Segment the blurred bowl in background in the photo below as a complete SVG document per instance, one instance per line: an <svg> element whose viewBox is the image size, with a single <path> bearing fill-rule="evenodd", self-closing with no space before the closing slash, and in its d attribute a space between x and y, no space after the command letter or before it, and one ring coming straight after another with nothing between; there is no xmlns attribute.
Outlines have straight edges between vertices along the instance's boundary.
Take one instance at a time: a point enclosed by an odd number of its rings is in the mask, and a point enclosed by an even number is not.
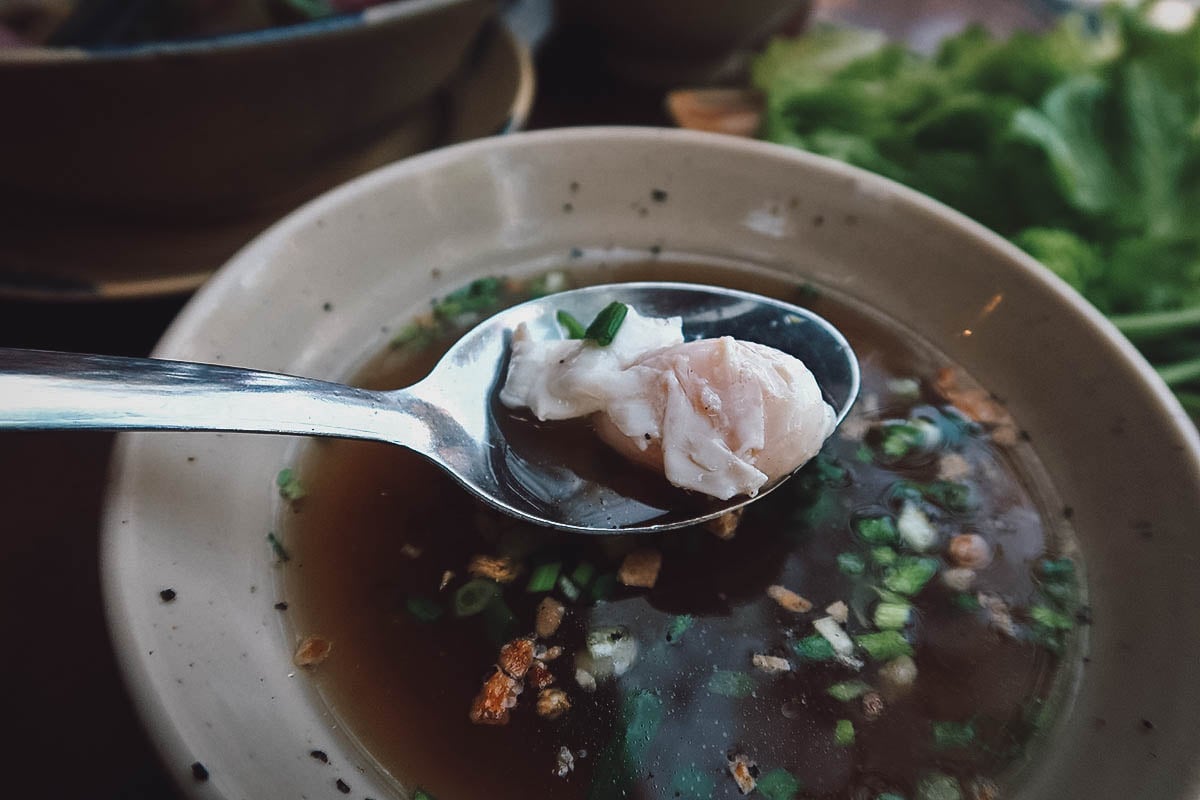
<svg viewBox="0 0 1200 800"><path fill-rule="evenodd" d="M805 23L813 6L809 0L619 0L558 0L558 10L564 25L586 31L596 42L609 69L628 81L660 87L669 87L690 83L713 83L735 76L746 63L750 49L772 33L784 28L796 33Z"/></svg>
<svg viewBox="0 0 1200 800"><path fill-rule="evenodd" d="M0 94L5 122L0 128L0 197L18 206L45 205L151 218L229 218L265 208L289 208L304 197L308 171L370 141L449 81L495 8L492 0L398 0L353 13L283 27L180 42L163 42L89 51L70 48L0 48Z"/></svg>

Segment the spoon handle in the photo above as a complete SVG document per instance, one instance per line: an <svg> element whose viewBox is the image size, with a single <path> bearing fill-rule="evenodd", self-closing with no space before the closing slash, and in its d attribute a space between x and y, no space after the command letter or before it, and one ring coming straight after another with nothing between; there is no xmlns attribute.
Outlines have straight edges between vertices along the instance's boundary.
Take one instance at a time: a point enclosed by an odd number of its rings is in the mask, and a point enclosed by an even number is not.
<svg viewBox="0 0 1200 800"><path fill-rule="evenodd" d="M419 449L428 442L429 428L415 412L419 402L404 392L377 393L328 382L232 367L161 360L0 348L0 429L19 430L70 429L216 431L299 434L385 440Z"/></svg>

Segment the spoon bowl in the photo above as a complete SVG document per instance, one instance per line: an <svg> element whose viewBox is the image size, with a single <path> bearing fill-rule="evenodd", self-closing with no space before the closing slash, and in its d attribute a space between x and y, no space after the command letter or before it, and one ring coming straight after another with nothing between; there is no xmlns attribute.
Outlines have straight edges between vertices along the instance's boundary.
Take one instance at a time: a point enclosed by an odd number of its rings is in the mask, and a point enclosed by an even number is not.
<svg viewBox="0 0 1200 800"><path fill-rule="evenodd" d="M859 390L859 365L846 339L828 322L803 308L741 291L681 283L649 282L593 286L528 301L488 318L457 341L425 379L405 389L378 392L304 378L218 365L21 350L0 350L0 430L57 429L220 431L328 436L382 441L410 448L437 464L475 495L500 511L535 524L584 533L651 532L697 524L747 504L752 498L740 497L721 502L655 486L653 481L618 481L621 469L596 472L578 467L559 450L520 437L496 397L505 374L511 333L521 322L529 325L537 338L561 338L554 320L559 309L586 320L612 301L625 302L646 316L682 316L685 340L727 335L771 346L797 357L809 367L841 423ZM787 476L761 488L755 499L776 488Z"/></svg>

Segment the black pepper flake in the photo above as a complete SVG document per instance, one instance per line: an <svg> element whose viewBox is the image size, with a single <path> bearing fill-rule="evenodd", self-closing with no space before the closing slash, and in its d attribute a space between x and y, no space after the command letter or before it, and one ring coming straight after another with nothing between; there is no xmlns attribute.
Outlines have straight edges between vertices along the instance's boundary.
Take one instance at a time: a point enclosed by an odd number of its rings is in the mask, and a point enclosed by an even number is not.
<svg viewBox="0 0 1200 800"><path fill-rule="evenodd" d="M651 190L650 195L653 202L660 203L665 203L668 199L668 191L656 188Z"/></svg>
<svg viewBox="0 0 1200 800"><path fill-rule="evenodd" d="M205 766L200 762L198 761L191 764L191 772L194 780L198 782L206 782L209 778L209 773Z"/></svg>
<svg viewBox="0 0 1200 800"><path fill-rule="evenodd" d="M571 193L575 193L579 191L580 187L580 182L572 180L569 185L569 189Z"/></svg>
<svg viewBox="0 0 1200 800"><path fill-rule="evenodd" d="M857 224L858 220L857 215L849 214L845 216L844 222L848 226L853 226Z"/></svg>
<svg viewBox="0 0 1200 800"><path fill-rule="evenodd" d="M175 590L171 588L160 590L159 595L164 604L174 601L176 598L177 594Z"/></svg>
<svg viewBox="0 0 1200 800"><path fill-rule="evenodd" d="M1082 625L1090 625L1094 623L1092 610L1089 606L1083 605L1075 612L1075 618L1078 623Z"/></svg>
<svg viewBox="0 0 1200 800"><path fill-rule="evenodd" d="M1021 441L1028 442L1032 440L1031 434L1023 429L1018 431L1018 436Z"/></svg>
<svg viewBox="0 0 1200 800"><path fill-rule="evenodd" d="M322 306L323 311L328 312L332 311L333 305L331 302L325 301Z"/></svg>
<svg viewBox="0 0 1200 800"><path fill-rule="evenodd" d="M320 750L313 750L309 753L311 757L323 763L328 764L329 760L328 755L324 751Z"/></svg>
<svg viewBox="0 0 1200 800"><path fill-rule="evenodd" d="M1074 508L1068 505L1063 507L1062 514L1063 518L1068 520L1072 518L1074 514Z"/></svg>
<svg viewBox="0 0 1200 800"><path fill-rule="evenodd" d="M290 607L286 601L281 601L274 604L274 607L276 610L283 611L287 610Z"/></svg>
<svg viewBox="0 0 1200 800"><path fill-rule="evenodd" d="M197 461L195 456L188 456L186 460L190 463Z"/></svg>
<svg viewBox="0 0 1200 800"><path fill-rule="evenodd" d="M335 783L336 788L343 794L349 794L351 790L349 785L343 780L339 778Z"/></svg>
<svg viewBox="0 0 1200 800"><path fill-rule="evenodd" d="M815 227L820 227L824 224L825 220L824 215L815 215L812 220L812 225Z"/></svg>
<svg viewBox="0 0 1200 800"><path fill-rule="evenodd" d="M662 246L657 244L650 246L649 251L651 254L656 256L660 254L662 250Z"/></svg>
<svg viewBox="0 0 1200 800"><path fill-rule="evenodd" d="M583 252L580 248L576 247L572 247L569 252L570 257L573 259L577 259L583 257Z"/></svg>
<svg viewBox="0 0 1200 800"><path fill-rule="evenodd" d="M1144 718L1141 721L1141 725L1145 731L1152 731L1155 727L1153 723L1149 720Z"/></svg>
<svg viewBox="0 0 1200 800"><path fill-rule="evenodd" d="M562 211L565 213L571 213L574 209L573 204L569 202L565 202L562 206Z"/></svg>
<svg viewBox="0 0 1200 800"><path fill-rule="evenodd" d="M1101 717L1096 717L1093 721L1092 725L1094 730L1100 730L1107 726L1107 720Z"/></svg>

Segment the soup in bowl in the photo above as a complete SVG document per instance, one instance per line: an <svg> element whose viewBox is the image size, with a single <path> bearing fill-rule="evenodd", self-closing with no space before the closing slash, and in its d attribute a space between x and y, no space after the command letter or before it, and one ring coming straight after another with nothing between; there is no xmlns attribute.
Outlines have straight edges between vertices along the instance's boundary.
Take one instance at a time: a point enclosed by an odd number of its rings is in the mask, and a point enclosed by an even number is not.
<svg viewBox="0 0 1200 800"><path fill-rule="evenodd" d="M107 514L104 575L114 634L137 699L173 773L199 796L546 797L963 797L1186 796L1195 778L1194 748L1185 733L1198 698L1186 675L1199 650L1188 530L1200 506L1197 434L1146 365L1082 299L1000 239L918 195L859 171L763 144L681 132L612 129L546 132L445 150L371 174L308 205L259 238L191 302L155 355L232 363L394 389L420 377L462 326L521 297L589 283L661 278L731 286L788 299L825 315L846 333L864 365L864 390L853 413L791 483L719 526L651 536L573 536L528 528L488 513L412 453L379 445L239 436L148 434L121 437Z"/></svg>

